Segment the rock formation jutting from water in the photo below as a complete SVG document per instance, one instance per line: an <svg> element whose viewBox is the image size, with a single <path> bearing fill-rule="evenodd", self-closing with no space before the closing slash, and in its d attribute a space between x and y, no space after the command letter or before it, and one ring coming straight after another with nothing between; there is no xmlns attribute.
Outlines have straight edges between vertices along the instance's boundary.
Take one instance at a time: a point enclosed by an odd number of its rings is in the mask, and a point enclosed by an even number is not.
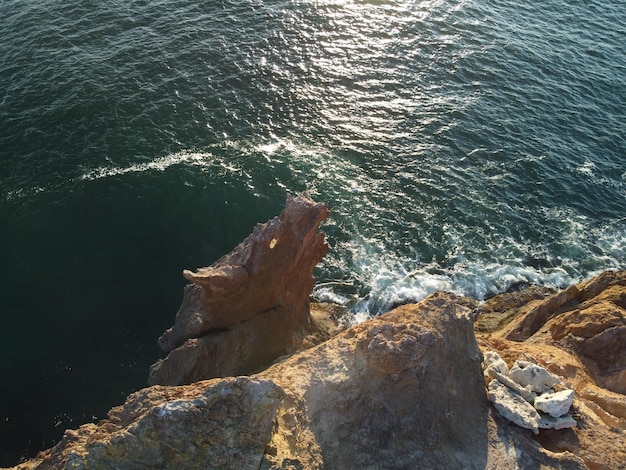
<svg viewBox="0 0 626 470"><path fill-rule="evenodd" d="M159 344L168 355L150 367L149 385L179 385L216 377L250 374L262 366L266 366L279 356L293 351L318 328L310 314L310 294L314 285L312 271L327 251L323 233L318 232L319 226L330 214L325 204L315 202L306 194L288 196L286 207L280 215L264 224L258 224L250 235L231 252L208 267L182 273L192 283L185 288L182 304L175 318L174 325L159 338Z"/></svg>
<svg viewBox="0 0 626 470"><path fill-rule="evenodd" d="M379 317L330 335L314 317L320 306L313 305L309 316L308 291L306 304L293 300L308 321L283 314L286 326L276 325L278 338L289 338L284 345L308 348L279 358L264 370L174 386L153 385L130 395L124 404L110 410L107 419L66 431L59 444L16 468L24 469L159 468L204 469L361 469L366 468L527 469L626 469L626 399L623 388L626 363L626 271L607 273L557 293L537 287L498 296L483 302L446 293L433 294L417 304L401 306ZM209 298L194 284L195 297L186 297L173 330L193 332L171 336L170 354L207 337L226 335L238 328L208 321L210 328L198 328L197 314ZM236 274L239 261L255 257L228 255L200 273L209 273L211 296L247 282L256 276ZM253 331L228 335L221 348L233 357L221 367L237 367L237 358L252 354L241 341L252 338L255 350L269 359L277 352L266 335L256 343ZM312 228L327 211L303 195L288 200L288 208L300 200ZM202 360L211 362L213 356L191 356L189 366L182 362L187 380L194 375L193 366L206 373ZM520 402L538 413L526 423L508 412ZM274 250L286 235L282 232L269 232L262 247ZM323 239L307 230L300 233L323 253ZM263 308L238 324L244 326L268 314L266 303ZM297 266L289 260L303 251L295 249L284 251L286 265ZM235 289L234 306L244 292ZM301 339L312 330L316 339ZM294 298L278 291L278 299ZM313 256L301 264L309 269ZM293 327L291 336L282 332Z"/></svg>

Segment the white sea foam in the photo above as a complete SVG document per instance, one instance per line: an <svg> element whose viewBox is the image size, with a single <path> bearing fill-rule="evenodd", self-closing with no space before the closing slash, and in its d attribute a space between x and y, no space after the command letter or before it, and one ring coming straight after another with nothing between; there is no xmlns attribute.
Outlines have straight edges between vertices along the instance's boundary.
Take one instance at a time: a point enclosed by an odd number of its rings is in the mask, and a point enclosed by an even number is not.
<svg viewBox="0 0 626 470"><path fill-rule="evenodd" d="M593 176L596 166L593 162L587 161L585 163L578 167L578 171L589 176Z"/></svg>
<svg viewBox="0 0 626 470"><path fill-rule="evenodd" d="M570 243L579 243L570 249L579 259L561 259L558 266L531 266L518 259L508 261L488 262L481 260L472 261L462 260L443 269L435 262L425 264L415 260L402 259L391 253L382 254L379 250L363 254L363 245L353 248L356 253L361 252L361 256L350 267L355 280L362 286L361 291L351 295L345 295L343 286L326 286L319 290L320 299L340 303L347 306L354 314L354 323L359 322L387 311L395 305L418 301L435 292L442 291L483 299L491 295L503 292L519 284L535 284L559 289L593 276L606 269L623 269L619 262L626 247L626 229L612 226L593 229L591 234L602 254L594 254L595 248L569 233L563 236ZM360 290L355 284L353 290Z"/></svg>
<svg viewBox="0 0 626 470"><path fill-rule="evenodd" d="M329 154L330 150L303 146L285 138L255 147L254 151L262 154L268 162L287 164L300 179L308 182L313 194L320 193L330 205L332 216L326 223L340 239L331 240L331 248L322 263L322 283L315 288L314 295L317 299L345 305L353 314L354 322L359 322L388 310L396 305L420 300L437 291L445 291L481 299L505 291L519 284L533 284L562 288L610 267L620 268L619 262L626 247L626 234L620 224L594 228L592 221L582 214L564 206L540 208L526 214L534 223L544 220L556 224L548 237L531 241L501 226L501 220L508 220L501 210L526 210L499 205L491 213L494 219L484 223L485 227L457 224L442 220L440 214L423 212L423 220L410 226L416 240L404 243L388 236L385 227L396 222L409 224L405 208L416 210L414 202L390 192L385 180L374 178L353 161ZM424 245L440 253L437 260L423 259ZM332 272L339 271L350 278L351 282L332 282ZM594 172L594 166L590 162L579 170L585 173ZM387 209L376 206L377 199L386 200ZM472 204L482 203L478 195L473 196ZM443 239L439 239L430 232L443 232ZM410 181L414 175L400 175ZM348 240L341 239L347 234L352 237ZM425 190L438 183L432 182Z"/></svg>
<svg viewBox="0 0 626 470"><path fill-rule="evenodd" d="M21 188L4 193L3 198L7 201L12 201L17 200L46 191L46 188L39 186L34 186L30 188Z"/></svg>
<svg viewBox="0 0 626 470"><path fill-rule="evenodd" d="M483 265L476 263L452 267L443 274L429 271L434 270L433 266L422 267L409 274L399 270L382 272L370 279L363 279L368 285L366 294L350 296L328 287L319 288L313 293L318 300L338 303L346 306L353 312L355 324L384 312L398 305L419 301L436 292L447 292L482 299L490 295L502 292L517 284L536 284L557 288L561 288L579 280L574 278L561 268L542 270L530 267L498 264Z"/></svg>
<svg viewBox="0 0 626 470"><path fill-rule="evenodd" d="M334 291L331 287L323 286L316 286L313 292L313 295L316 300L320 302L326 302L333 303L341 305L347 305L350 300L348 297Z"/></svg>
<svg viewBox="0 0 626 470"><path fill-rule="evenodd" d="M99 167L84 173L80 178L84 180L93 180L131 173L138 173L152 170L157 171L163 171L172 166L180 164L206 165L213 156L208 153L184 151L157 158L151 161L122 167Z"/></svg>
<svg viewBox="0 0 626 470"><path fill-rule="evenodd" d="M502 228L493 226L497 221L490 222L487 229L452 224L440 220L437 214L424 213L423 224L411 226L416 239L398 246L396 237L385 237L385 226L407 214L376 206L376 197L385 197L390 206L407 207L407 201L386 189L384 181L373 178L351 160L328 154L330 150L321 147L300 144L288 138L277 138L269 142L255 144L250 142L230 141L220 143L220 150L229 149L225 158L219 158L220 151L180 152L155 159L149 162L123 167L101 167L85 173L83 179L95 179L136 172L163 171L172 166L181 164L217 168L219 172L237 176L253 194L264 192L267 180L253 178L261 172L274 178L274 169L288 167L290 174L305 184L312 195L321 197L328 202L333 215L326 223L331 235L331 248L322 263L322 276L312 295L319 300L345 305L352 313L354 322L359 322L388 310L398 304L418 301L435 292L442 291L483 299L519 284L537 284L560 288L611 267L620 268L619 262L626 248L626 231L622 220L597 228L584 216L564 207L540 208L536 216L559 224L558 239L553 241L559 254L555 258L554 247L533 246L526 240L503 234ZM438 260L422 259L425 246L440 253ZM430 239L430 233L438 224L443 228L444 240ZM277 174L273 183L285 190L290 190ZM255 175L250 174L247 164L255 160ZM474 230L474 241L478 235L478 246L467 235ZM334 281L333 276L338 274L347 281ZM592 171L592 166L588 165L579 171Z"/></svg>
<svg viewBox="0 0 626 470"><path fill-rule="evenodd" d="M626 245L626 229L622 223L615 223L593 228L583 220L560 212L558 216L568 219L559 242L564 245L563 252L572 256L549 259L534 258L537 248L512 239L501 240L499 246L486 247L486 251L492 253L492 261L487 257L467 257L455 255L467 249L462 236L452 237L457 249L451 251L453 258L444 263L432 261L426 263L395 252L381 240L358 237L343 246L349 252L340 259L331 259L337 254L330 251L324 263L340 264L349 258L351 262L342 269L351 273L353 283L346 287L346 283L324 283L316 292L320 299L340 303L348 307L353 313L355 322L359 322L387 311L396 305L418 301L435 292L442 291L483 299L516 286L534 284L560 289L611 268L624 269L620 264ZM519 253L519 256L505 257L505 253ZM495 243L487 238L486 243Z"/></svg>

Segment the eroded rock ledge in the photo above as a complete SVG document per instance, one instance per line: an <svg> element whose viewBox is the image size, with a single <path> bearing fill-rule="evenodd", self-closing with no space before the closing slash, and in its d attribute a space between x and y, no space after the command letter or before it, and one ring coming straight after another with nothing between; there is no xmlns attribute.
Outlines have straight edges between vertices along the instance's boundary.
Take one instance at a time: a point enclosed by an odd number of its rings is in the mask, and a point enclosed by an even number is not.
<svg viewBox="0 0 626 470"><path fill-rule="evenodd" d="M594 278L550 295L540 289L527 293L523 302L517 303L511 295L500 295L478 307L479 316L476 326L478 343L483 351L497 351L509 368L519 359L540 365L556 376L565 387L575 391L571 414L577 423L575 429L540 430L536 439L543 447L561 455L570 453L581 458L587 469L626 469L626 330L626 271L607 271ZM497 325L490 329L486 324Z"/></svg>

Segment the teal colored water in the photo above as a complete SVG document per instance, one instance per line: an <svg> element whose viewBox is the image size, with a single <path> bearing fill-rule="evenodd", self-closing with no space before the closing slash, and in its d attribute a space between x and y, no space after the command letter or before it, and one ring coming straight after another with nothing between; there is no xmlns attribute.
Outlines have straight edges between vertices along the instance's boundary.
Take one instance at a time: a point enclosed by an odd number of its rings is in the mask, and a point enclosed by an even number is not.
<svg viewBox="0 0 626 470"><path fill-rule="evenodd" d="M243 239L257 222L263 222L282 211L286 194L306 190L333 211L324 228L331 248L317 270L316 297L345 303L358 320L441 289L482 298L524 282L561 286L626 263L626 3L617 0L465 1L216 0L212 2L0 0L0 377L0 465L8 465L58 441L64 429L105 417L105 411L145 384L149 365L161 356L155 340L172 323L182 295L182 269L209 265Z"/></svg>

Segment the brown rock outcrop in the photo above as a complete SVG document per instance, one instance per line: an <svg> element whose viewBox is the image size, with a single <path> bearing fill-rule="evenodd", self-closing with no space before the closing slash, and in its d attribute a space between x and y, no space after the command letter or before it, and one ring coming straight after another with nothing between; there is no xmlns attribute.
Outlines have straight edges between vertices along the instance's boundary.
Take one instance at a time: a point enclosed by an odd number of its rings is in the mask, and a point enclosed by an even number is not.
<svg viewBox="0 0 626 470"><path fill-rule="evenodd" d="M590 469L613 469L626 468L626 362L626 271L610 271L546 298L540 297L517 310L515 319L493 331L476 334L482 350L496 350L509 365L519 358L537 363L563 378L567 385L575 390L574 414L579 426L572 430L544 430L539 432L538 440L543 446L556 452L570 452L580 457Z"/></svg>
<svg viewBox="0 0 626 470"><path fill-rule="evenodd" d="M112 409L108 419L67 432L58 446L43 453L20 468L125 468L129 469L164 468L309 469L418 468L483 469L521 468L584 469L585 465L574 438L567 439L568 449L547 450L555 445L540 434L544 447L525 430L505 422L488 404L481 369L481 357L472 328L471 310L461 305L458 298L449 294L435 294L418 304L403 306L378 318L346 330L322 344L299 353L251 377L215 379L177 387L154 386L131 395L123 406ZM597 438L608 436L594 424Z"/></svg>
<svg viewBox="0 0 626 470"><path fill-rule="evenodd" d="M310 315L309 296L314 284L312 270L325 254L327 247L322 233L318 233L319 225L330 214L324 204L314 202L306 193L294 197L288 196L285 210L277 217L264 224L258 224L250 235L230 253L224 256L208 267L193 272L185 270L182 275L193 283L185 288L182 304L175 318L174 325L159 338L159 345L170 355L151 366L148 384L177 385L215 377L249 374L283 354L294 351L305 336L316 330Z"/></svg>
<svg viewBox="0 0 626 470"><path fill-rule="evenodd" d="M207 376L247 374L298 346L309 347L254 375L211 379L180 386L152 386L129 396L124 405L111 409L107 419L66 431L59 445L16 467L20 469L146 469L150 468L281 469L445 468L454 469L626 469L626 272L609 272L555 294L540 288L496 297L484 303L439 292L414 305L407 305L336 334L331 310L309 304L308 297L312 284L311 270L327 248L317 228L328 212L305 195L290 199L281 217L258 227L239 247L210 267L184 274L196 284L188 286L173 328L161 340L169 356L152 367L151 380L170 384L192 382ZM537 435L504 419L488 401L483 374L481 349L492 366L485 372L501 379L491 389L492 395L507 392L506 376L516 360L540 365L559 378L543 384L567 392L567 399L540 404L554 419L562 419L560 403L576 428L534 426ZM236 308L228 310L224 299L230 299ZM260 309L254 307L254 295L258 295ZM283 287L274 289L268 279Z"/></svg>
<svg viewBox="0 0 626 470"><path fill-rule="evenodd" d="M520 342L553 344L573 353L585 364L586 370L598 385L612 391L622 394L626 394L626 271L608 271L588 281L569 288L546 299L529 304L528 309L501 332L506 339Z"/></svg>
<svg viewBox="0 0 626 470"><path fill-rule="evenodd" d="M217 379L182 387L151 387L130 395L125 404L109 411L108 418L97 424L82 425L77 431L67 430L57 447L40 453L38 457L15 468L60 469L99 469L200 468L257 469L264 455L266 445L272 434L274 416L284 397L282 389L271 381L241 377L224 380Z"/></svg>

